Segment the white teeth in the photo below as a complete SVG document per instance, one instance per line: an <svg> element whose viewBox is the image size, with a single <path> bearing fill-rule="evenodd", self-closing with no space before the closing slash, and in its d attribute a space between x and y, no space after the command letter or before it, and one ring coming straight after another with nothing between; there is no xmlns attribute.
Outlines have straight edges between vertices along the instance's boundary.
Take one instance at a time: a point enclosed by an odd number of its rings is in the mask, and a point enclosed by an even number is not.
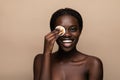
<svg viewBox="0 0 120 80"><path fill-rule="evenodd" d="M63 42L72 42L72 40L63 40Z"/></svg>

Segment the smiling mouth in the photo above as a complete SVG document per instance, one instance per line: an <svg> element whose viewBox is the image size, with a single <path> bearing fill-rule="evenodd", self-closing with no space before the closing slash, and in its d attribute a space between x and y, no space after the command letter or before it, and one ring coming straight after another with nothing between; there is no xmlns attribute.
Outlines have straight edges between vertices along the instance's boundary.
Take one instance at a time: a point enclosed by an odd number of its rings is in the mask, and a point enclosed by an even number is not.
<svg viewBox="0 0 120 80"><path fill-rule="evenodd" d="M71 47L71 46L73 42L73 40L71 39L64 39L66 40L62 40L62 43L64 47Z"/></svg>
<svg viewBox="0 0 120 80"><path fill-rule="evenodd" d="M71 40L64 40L61 42L66 43L71 43L73 41Z"/></svg>

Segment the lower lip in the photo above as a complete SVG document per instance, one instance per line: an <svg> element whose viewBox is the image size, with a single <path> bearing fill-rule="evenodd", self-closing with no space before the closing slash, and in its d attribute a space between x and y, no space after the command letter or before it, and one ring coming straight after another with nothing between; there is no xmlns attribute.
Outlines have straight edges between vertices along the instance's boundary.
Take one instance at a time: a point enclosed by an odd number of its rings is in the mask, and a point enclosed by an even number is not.
<svg viewBox="0 0 120 80"><path fill-rule="evenodd" d="M65 47L71 47L72 43L73 42L64 42L63 45Z"/></svg>

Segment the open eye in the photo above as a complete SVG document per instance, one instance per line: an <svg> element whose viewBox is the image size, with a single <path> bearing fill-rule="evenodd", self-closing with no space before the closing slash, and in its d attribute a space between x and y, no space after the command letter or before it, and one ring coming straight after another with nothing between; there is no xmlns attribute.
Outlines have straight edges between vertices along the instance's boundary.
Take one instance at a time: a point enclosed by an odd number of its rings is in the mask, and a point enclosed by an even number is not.
<svg viewBox="0 0 120 80"><path fill-rule="evenodd" d="M69 29L70 32L74 32L77 31L78 28L75 26L71 26Z"/></svg>

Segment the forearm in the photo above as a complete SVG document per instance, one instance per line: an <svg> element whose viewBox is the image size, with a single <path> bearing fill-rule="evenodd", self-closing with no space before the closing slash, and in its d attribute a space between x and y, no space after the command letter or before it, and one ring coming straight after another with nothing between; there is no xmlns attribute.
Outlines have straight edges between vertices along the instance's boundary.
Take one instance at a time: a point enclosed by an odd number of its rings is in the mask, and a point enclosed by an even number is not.
<svg viewBox="0 0 120 80"><path fill-rule="evenodd" d="M55 30L49 33L45 36L44 49L42 61L40 73L40 80L52 80L51 77L52 79L51 74L51 57L52 53L51 55L53 48L54 44L57 38L58 38L57 33L58 35L58 31Z"/></svg>
<svg viewBox="0 0 120 80"><path fill-rule="evenodd" d="M51 80L51 54L44 53L43 56L42 62L41 73L40 72L41 76L40 74L40 80Z"/></svg>

